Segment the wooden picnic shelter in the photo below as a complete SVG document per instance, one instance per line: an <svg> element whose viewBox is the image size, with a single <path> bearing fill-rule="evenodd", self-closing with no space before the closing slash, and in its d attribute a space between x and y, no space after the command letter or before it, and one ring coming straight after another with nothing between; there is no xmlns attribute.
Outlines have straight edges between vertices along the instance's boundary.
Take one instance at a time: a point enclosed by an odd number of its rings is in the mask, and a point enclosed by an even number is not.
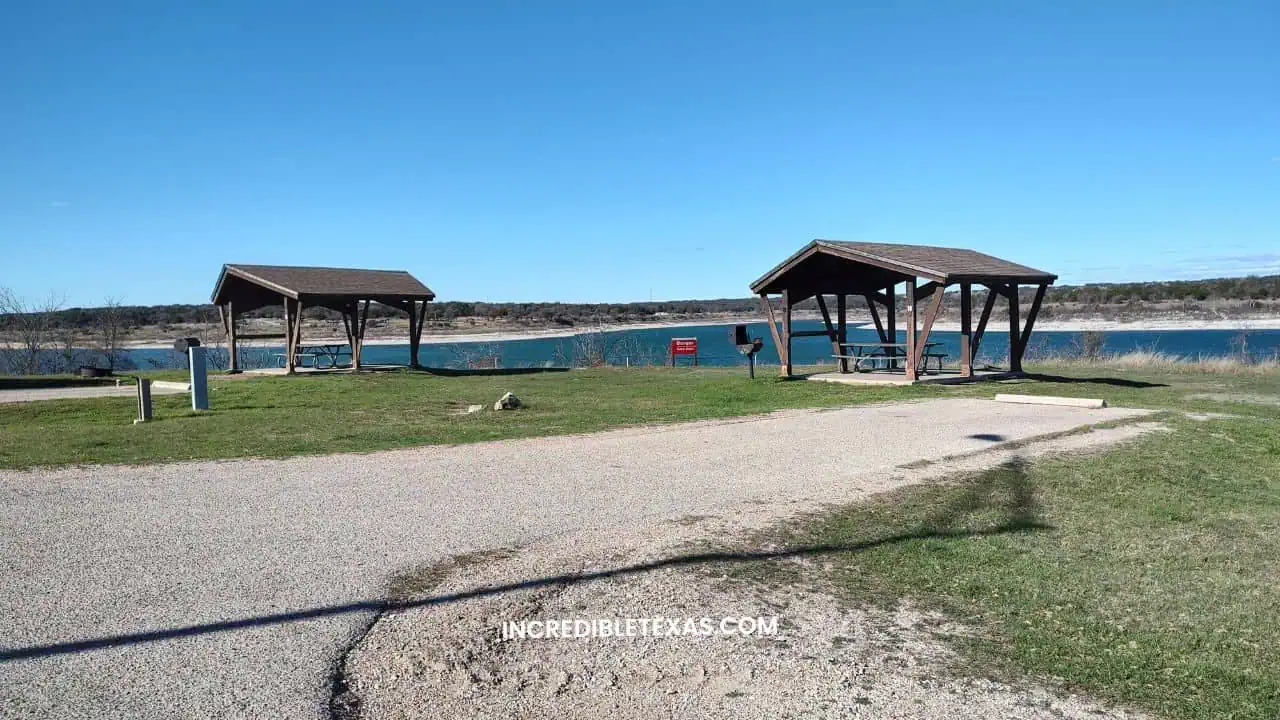
<svg viewBox="0 0 1280 720"><path fill-rule="evenodd" d="M749 286L760 297L785 377L792 375L792 337L828 336L842 372L849 373L849 362L860 360L847 353L847 301L850 296L864 300L886 352L902 363L906 381L916 381L928 358L929 336L942 307L945 289L958 284L960 307L960 375L971 380L974 376L974 362L995 303L1003 297L1009 308L1009 372L1021 372L1023 357L1047 287L1056 280L1056 275L968 249L899 244L818 240L812 241ZM821 331L795 331L792 327L792 307L811 297L815 298L825 326ZM896 348L898 327L896 287L905 285L904 323L906 342ZM973 285L988 289L975 331L972 321ZM1020 324L1020 285L1036 287L1024 324ZM781 323L777 321L770 295L780 295ZM826 295L835 295L836 319L832 321Z"/></svg>
<svg viewBox="0 0 1280 720"><path fill-rule="evenodd" d="M229 349L229 370L238 371L238 344L240 340L281 339L285 341L284 364L288 373L294 372L301 340L302 314L305 308L322 307L339 313L342 318L350 351L352 368L358 371L370 304L374 302L406 312L409 317L411 367L419 367L418 354L426 306L436 295L407 271L294 266L227 264L222 268L212 295L212 302L218 307ZM284 306L285 332L276 334L237 334L236 320L243 314L260 308L276 305Z"/></svg>

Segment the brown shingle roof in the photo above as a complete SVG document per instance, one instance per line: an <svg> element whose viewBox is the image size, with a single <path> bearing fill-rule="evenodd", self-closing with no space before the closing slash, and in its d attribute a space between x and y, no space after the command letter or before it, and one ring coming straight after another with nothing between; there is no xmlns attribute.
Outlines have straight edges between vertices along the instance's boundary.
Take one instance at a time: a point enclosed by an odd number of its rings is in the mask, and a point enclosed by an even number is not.
<svg viewBox="0 0 1280 720"><path fill-rule="evenodd" d="M752 284L752 291L757 292L771 284L804 259L818 253L834 256L855 262L860 262L888 270L946 283L960 281L1015 281L1033 283L1056 280L1056 275L969 249L916 245L825 240L819 239L813 241Z"/></svg>
<svg viewBox="0 0 1280 720"><path fill-rule="evenodd" d="M398 296L408 299L430 300L435 298L434 292L406 271L294 266L227 264L223 268L213 294L213 302L218 303L227 277L232 276L290 297L313 296L348 297Z"/></svg>

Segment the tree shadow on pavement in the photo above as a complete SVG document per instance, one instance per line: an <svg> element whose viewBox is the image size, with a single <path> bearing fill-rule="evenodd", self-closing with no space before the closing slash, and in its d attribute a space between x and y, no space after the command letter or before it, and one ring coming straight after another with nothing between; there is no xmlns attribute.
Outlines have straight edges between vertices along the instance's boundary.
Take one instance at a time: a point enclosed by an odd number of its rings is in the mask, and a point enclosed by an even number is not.
<svg viewBox="0 0 1280 720"><path fill-rule="evenodd" d="M1041 520L1033 489L1027 477L1025 461L1016 458L960 486L960 491L924 516L914 529L854 542L805 544L768 551L713 551L684 554L592 572L561 574L458 592L404 600L372 599L223 621L50 644L0 649L0 663L42 658L145 643L357 613L374 613L434 606L524 590L605 580L665 569L705 565L752 563L860 552L904 542L979 537L1053 529ZM984 519L975 525L975 517Z"/></svg>
<svg viewBox="0 0 1280 720"><path fill-rule="evenodd" d="M1143 381L1123 378L1105 377L1075 377L1034 373L1025 373L1021 379L1052 383L1075 384L1096 384L1139 389L1169 387L1167 384Z"/></svg>

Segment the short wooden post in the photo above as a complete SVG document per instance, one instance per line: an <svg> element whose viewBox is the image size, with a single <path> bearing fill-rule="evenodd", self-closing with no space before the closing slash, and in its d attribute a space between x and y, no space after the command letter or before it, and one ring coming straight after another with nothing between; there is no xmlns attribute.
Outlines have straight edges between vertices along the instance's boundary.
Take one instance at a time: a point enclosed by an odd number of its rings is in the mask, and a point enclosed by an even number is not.
<svg viewBox="0 0 1280 720"><path fill-rule="evenodd" d="M1019 318L1018 284L1015 280L1009 284L1008 302L1009 306L1009 371L1022 372L1021 359L1021 330Z"/></svg>
<svg viewBox="0 0 1280 720"><path fill-rule="evenodd" d="M961 373L963 377L970 378L974 377L971 350L972 327L971 318L972 308L971 283L963 281L960 285L960 351Z"/></svg>
<svg viewBox="0 0 1280 720"><path fill-rule="evenodd" d="M917 282L916 277L906 280L905 295L906 332L907 340L905 371L907 381L913 381L917 380L917 340L916 336L917 324L916 294Z"/></svg>

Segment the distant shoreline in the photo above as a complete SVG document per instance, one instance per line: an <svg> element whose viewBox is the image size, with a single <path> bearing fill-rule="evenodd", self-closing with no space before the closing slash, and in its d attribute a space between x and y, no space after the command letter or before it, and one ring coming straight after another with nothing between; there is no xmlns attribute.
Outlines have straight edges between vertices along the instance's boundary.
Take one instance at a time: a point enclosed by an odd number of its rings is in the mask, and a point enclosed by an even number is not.
<svg viewBox="0 0 1280 720"><path fill-rule="evenodd" d="M523 330L510 330L432 335L424 334L421 343L434 345L467 343L489 343L571 337L587 333L714 326L729 326L737 324L759 324L767 321L757 317L742 317L660 322L649 322ZM1239 330L1280 330L1280 316L1263 318L1208 320L1152 318L1127 322L1097 318L1073 320L1036 322L1035 330L1073 332ZM408 335L365 338L365 346L408 344ZM171 342L153 342L127 343L125 349L136 350L172 348ZM304 337L304 343L319 344L345 344L345 338L327 336ZM939 322L934 325L935 330L946 332L959 332L959 322ZM988 332L997 332L1005 329L1005 321L988 325ZM870 326L870 320L855 319L851 325L862 328ZM796 316L796 320L815 320L818 316Z"/></svg>

